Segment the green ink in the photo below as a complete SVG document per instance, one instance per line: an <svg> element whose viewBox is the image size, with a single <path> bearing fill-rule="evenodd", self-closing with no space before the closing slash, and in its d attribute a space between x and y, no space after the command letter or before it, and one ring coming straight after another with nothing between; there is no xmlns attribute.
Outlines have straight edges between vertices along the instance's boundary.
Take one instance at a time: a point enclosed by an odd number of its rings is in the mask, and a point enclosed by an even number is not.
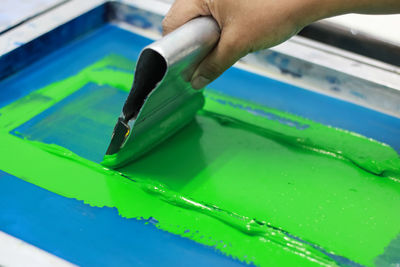
<svg viewBox="0 0 400 267"><path fill-rule="evenodd" d="M132 75L125 71L132 63L116 56L111 56L85 69L75 76L43 88L1 109L0 128L1 151L0 156L0 169L46 189L69 198L75 198L93 206L116 207L120 215L126 218L156 218L160 229L187 237L204 244L214 246L222 252L244 261L266 266L274 265L336 265L333 254L344 257L361 264L372 266L374 261L400 232L400 160L398 154L388 146L353 133L322 125L293 115L259 106L206 90L206 105L193 122L138 161L117 170L111 170L81 157L62 147L25 140L8 133L88 83L104 84L127 91L131 86Z"/></svg>

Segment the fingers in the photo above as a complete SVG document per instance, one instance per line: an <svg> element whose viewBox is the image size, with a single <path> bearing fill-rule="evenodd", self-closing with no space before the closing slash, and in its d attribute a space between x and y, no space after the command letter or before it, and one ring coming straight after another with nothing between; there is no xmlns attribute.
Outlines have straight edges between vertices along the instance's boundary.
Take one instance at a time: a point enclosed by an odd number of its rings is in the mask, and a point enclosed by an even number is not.
<svg viewBox="0 0 400 267"><path fill-rule="evenodd" d="M222 74L227 69L235 63L239 59L247 53L245 38L238 39L241 35L238 31L239 26L231 23L233 16L230 16L226 22L223 15L226 9L220 9L216 2L211 0L176 0L167 14L163 21L163 33L164 35L169 33L190 20L200 16L205 16L212 15L217 21L222 31L220 39L217 45L213 50L199 65L192 76L191 83L193 88L198 89L202 88ZM236 3L234 0L232 4Z"/></svg>
<svg viewBox="0 0 400 267"><path fill-rule="evenodd" d="M227 69L233 65L239 59L247 53L240 41L234 33L235 32L225 28L217 45L214 49L200 64L195 71L192 77L191 84L194 89L201 89L214 80L219 76Z"/></svg>
<svg viewBox="0 0 400 267"><path fill-rule="evenodd" d="M165 17L162 22L163 32L163 36L171 32L180 26L181 26L192 19L201 16L206 16L210 14L206 0L176 0L170 9Z"/></svg>

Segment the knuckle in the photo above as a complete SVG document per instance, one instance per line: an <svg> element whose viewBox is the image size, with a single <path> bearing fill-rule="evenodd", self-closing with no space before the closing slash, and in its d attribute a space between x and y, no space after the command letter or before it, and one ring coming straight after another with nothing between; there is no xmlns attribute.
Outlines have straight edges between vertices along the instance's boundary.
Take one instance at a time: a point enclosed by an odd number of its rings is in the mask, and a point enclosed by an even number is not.
<svg viewBox="0 0 400 267"><path fill-rule="evenodd" d="M247 40L246 36L244 36L241 34L235 34L226 39L224 43L224 49L236 59L236 60L241 57L248 53L249 49L249 43L245 40Z"/></svg>
<svg viewBox="0 0 400 267"><path fill-rule="evenodd" d="M222 69L221 65L216 62L212 61L210 61L208 62L202 66L202 70L201 71L203 76L212 79L222 73Z"/></svg>
<svg viewBox="0 0 400 267"><path fill-rule="evenodd" d="M230 52L232 52L238 50L240 44L239 39L238 41L236 37L230 37L229 39L228 37L224 43L224 49L225 49Z"/></svg>
<svg viewBox="0 0 400 267"><path fill-rule="evenodd" d="M171 31L172 29L169 17L167 15L162 21L162 28L164 33L167 33Z"/></svg>

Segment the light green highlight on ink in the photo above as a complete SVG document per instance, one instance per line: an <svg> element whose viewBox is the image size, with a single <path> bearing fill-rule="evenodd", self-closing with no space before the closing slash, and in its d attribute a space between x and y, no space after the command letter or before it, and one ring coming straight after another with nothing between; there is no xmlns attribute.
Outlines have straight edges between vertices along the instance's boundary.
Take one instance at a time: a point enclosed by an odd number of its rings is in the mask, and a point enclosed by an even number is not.
<svg viewBox="0 0 400 267"><path fill-rule="evenodd" d="M288 266L337 265L332 258L322 252L328 252L345 257L363 265L373 266L375 258L384 253L384 249L400 232L400 160L398 154L388 146L353 133L326 126L297 116L260 106L207 90L205 107L189 125L138 161L116 171L104 167L81 157L62 147L26 140L13 136L9 132L90 82L129 91L133 75L125 71L134 64L117 56L110 56L83 70L79 74L41 89L1 109L0 124L0 169L60 195L81 200L92 206L117 208L120 215L126 218L156 218L159 222L156 227L211 246L240 260L266 266ZM317 246L313 246L293 238L293 235Z"/></svg>

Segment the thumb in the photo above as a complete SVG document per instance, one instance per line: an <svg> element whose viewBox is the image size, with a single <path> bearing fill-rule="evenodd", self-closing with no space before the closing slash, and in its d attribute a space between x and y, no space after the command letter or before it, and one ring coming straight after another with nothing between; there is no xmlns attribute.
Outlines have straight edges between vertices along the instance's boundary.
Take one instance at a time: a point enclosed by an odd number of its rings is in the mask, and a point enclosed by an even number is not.
<svg viewBox="0 0 400 267"><path fill-rule="evenodd" d="M206 58L202 61L194 72L192 77L191 84L194 89L201 89L221 75L221 74L235 63L239 59L246 54L246 50L242 48L243 46L239 44L241 43L236 41L235 34L231 34L226 30L222 32L219 42L216 47L212 51Z"/></svg>

